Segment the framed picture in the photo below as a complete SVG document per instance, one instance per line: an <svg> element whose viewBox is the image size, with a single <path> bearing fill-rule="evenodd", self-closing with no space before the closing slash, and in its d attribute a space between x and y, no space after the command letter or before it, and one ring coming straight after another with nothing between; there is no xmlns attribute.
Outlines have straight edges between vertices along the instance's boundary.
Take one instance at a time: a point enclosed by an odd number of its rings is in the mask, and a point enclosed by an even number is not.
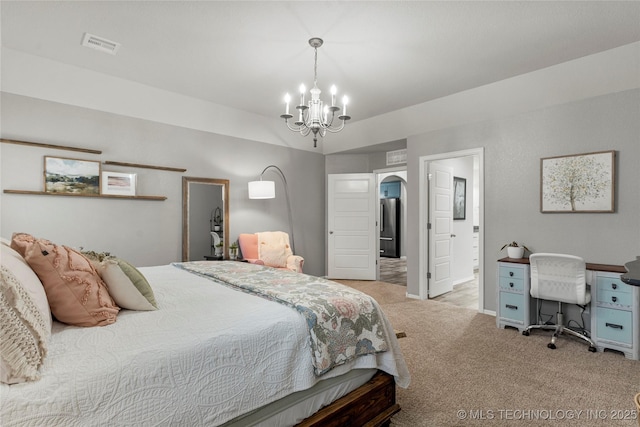
<svg viewBox="0 0 640 427"><path fill-rule="evenodd" d="M614 212L615 176L615 150L545 158L541 158L541 191L540 195L541 213Z"/></svg>
<svg viewBox="0 0 640 427"><path fill-rule="evenodd" d="M466 220L466 178L454 177L453 182L454 187L453 202L453 220Z"/></svg>
<svg viewBox="0 0 640 427"><path fill-rule="evenodd" d="M71 194L100 194L100 181L101 163L97 161L75 159L44 156L44 165L45 192Z"/></svg>
<svg viewBox="0 0 640 427"><path fill-rule="evenodd" d="M107 195L113 195L136 196L136 174L112 172L108 171L104 171L102 174L102 194Z"/></svg>

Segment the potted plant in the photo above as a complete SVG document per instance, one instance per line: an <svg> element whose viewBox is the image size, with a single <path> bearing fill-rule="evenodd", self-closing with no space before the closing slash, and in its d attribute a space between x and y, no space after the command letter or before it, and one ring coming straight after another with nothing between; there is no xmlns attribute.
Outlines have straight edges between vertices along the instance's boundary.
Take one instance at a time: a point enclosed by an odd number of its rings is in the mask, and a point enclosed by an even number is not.
<svg viewBox="0 0 640 427"><path fill-rule="evenodd" d="M213 219L214 227L214 231L219 231L221 227L222 221L223 223L221 208L217 207L214 212Z"/></svg>
<svg viewBox="0 0 640 427"><path fill-rule="evenodd" d="M236 260L238 256L238 246L237 242L233 241L229 246L229 256L231 260Z"/></svg>
<svg viewBox="0 0 640 427"><path fill-rule="evenodd" d="M218 257L222 257L223 253L223 247L224 245L222 240L215 245L215 256Z"/></svg>
<svg viewBox="0 0 640 427"><path fill-rule="evenodd" d="M524 245L519 244L515 241L513 241L504 245L500 250L507 248L507 254L509 258L523 258L525 250L530 252L530 250Z"/></svg>

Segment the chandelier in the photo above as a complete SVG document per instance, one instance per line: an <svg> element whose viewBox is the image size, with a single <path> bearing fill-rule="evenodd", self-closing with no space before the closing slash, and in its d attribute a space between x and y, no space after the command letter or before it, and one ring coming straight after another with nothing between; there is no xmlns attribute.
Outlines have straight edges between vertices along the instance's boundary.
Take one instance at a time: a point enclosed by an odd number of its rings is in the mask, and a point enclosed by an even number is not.
<svg viewBox="0 0 640 427"><path fill-rule="evenodd" d="M309 40L309 45L314 48L314 85L310 92L311 98L305 106L305 95L306 89L303 83L300 86L300 104L295 107L298 111L298 117L292 127L288 120L294 117L290 113L289 106L291 98L288 92L285 96L285 113L279 116L284 119L287 126L291 131L298 132L303 136L313 133L314 148L317 147L317 142L318 134L323 138L327 131L335 133L341 131L344 127L346 121L352 118L346 114L346 107L349 99L345 96L342 99L342 113L336 118L342 122L338 125L334 125L335 113L341 109L336 104L336 96L337 90L335 84L331 88L331 104L326 106L320 98L320 91L317 86L317 50L323 43L323 39L314 37Z"/></svg>

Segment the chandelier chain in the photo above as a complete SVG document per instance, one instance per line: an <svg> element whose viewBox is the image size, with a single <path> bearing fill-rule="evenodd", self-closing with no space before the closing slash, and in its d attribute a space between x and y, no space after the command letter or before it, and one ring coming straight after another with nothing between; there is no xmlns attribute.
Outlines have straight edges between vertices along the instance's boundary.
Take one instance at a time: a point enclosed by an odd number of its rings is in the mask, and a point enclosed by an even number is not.
<svg viewBox="0 0 640 427"><path fill-rule="evenodd" d="M314 47L314 87L317 87L317 47Z"/></svg>

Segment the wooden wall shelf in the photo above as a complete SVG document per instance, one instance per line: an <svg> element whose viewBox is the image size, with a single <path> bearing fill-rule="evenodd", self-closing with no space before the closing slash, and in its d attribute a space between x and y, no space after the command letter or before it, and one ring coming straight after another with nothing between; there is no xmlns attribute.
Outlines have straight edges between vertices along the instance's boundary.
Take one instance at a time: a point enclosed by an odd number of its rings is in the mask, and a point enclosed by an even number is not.
<svg viewBox="0 0 640 427"><path fill-rule="evenodd" d="M105 161L104 164L107 165L121 166L137 168L142 168L162 170L167 171L182 172L186 172L187 169L182 168L178 168L159 166L140 164L130 163L111 161Z"/></svg>
<svg viewBox="0 0 640 427"><path fill-rule="evenodd" d="M165 196L129 196L115 195L93 194L85 194L63 193L54 193L39 191L19 190L15 190L5 189L3 193L14 194L35 195L58 196L83 197L103 198L120 199L150 200L163 201L168 198Z"/></svg>
<svg viewBox="0 0 640 427"><path fill-rule="evenodd" d="M6 139L0 139L0 142L38 147L55 149L62 150L82 152L86 153L95 154L102 154L102 151L98 150L80 148L76 147L64 146L51 144L31 142L25 141Z"/></svg>

